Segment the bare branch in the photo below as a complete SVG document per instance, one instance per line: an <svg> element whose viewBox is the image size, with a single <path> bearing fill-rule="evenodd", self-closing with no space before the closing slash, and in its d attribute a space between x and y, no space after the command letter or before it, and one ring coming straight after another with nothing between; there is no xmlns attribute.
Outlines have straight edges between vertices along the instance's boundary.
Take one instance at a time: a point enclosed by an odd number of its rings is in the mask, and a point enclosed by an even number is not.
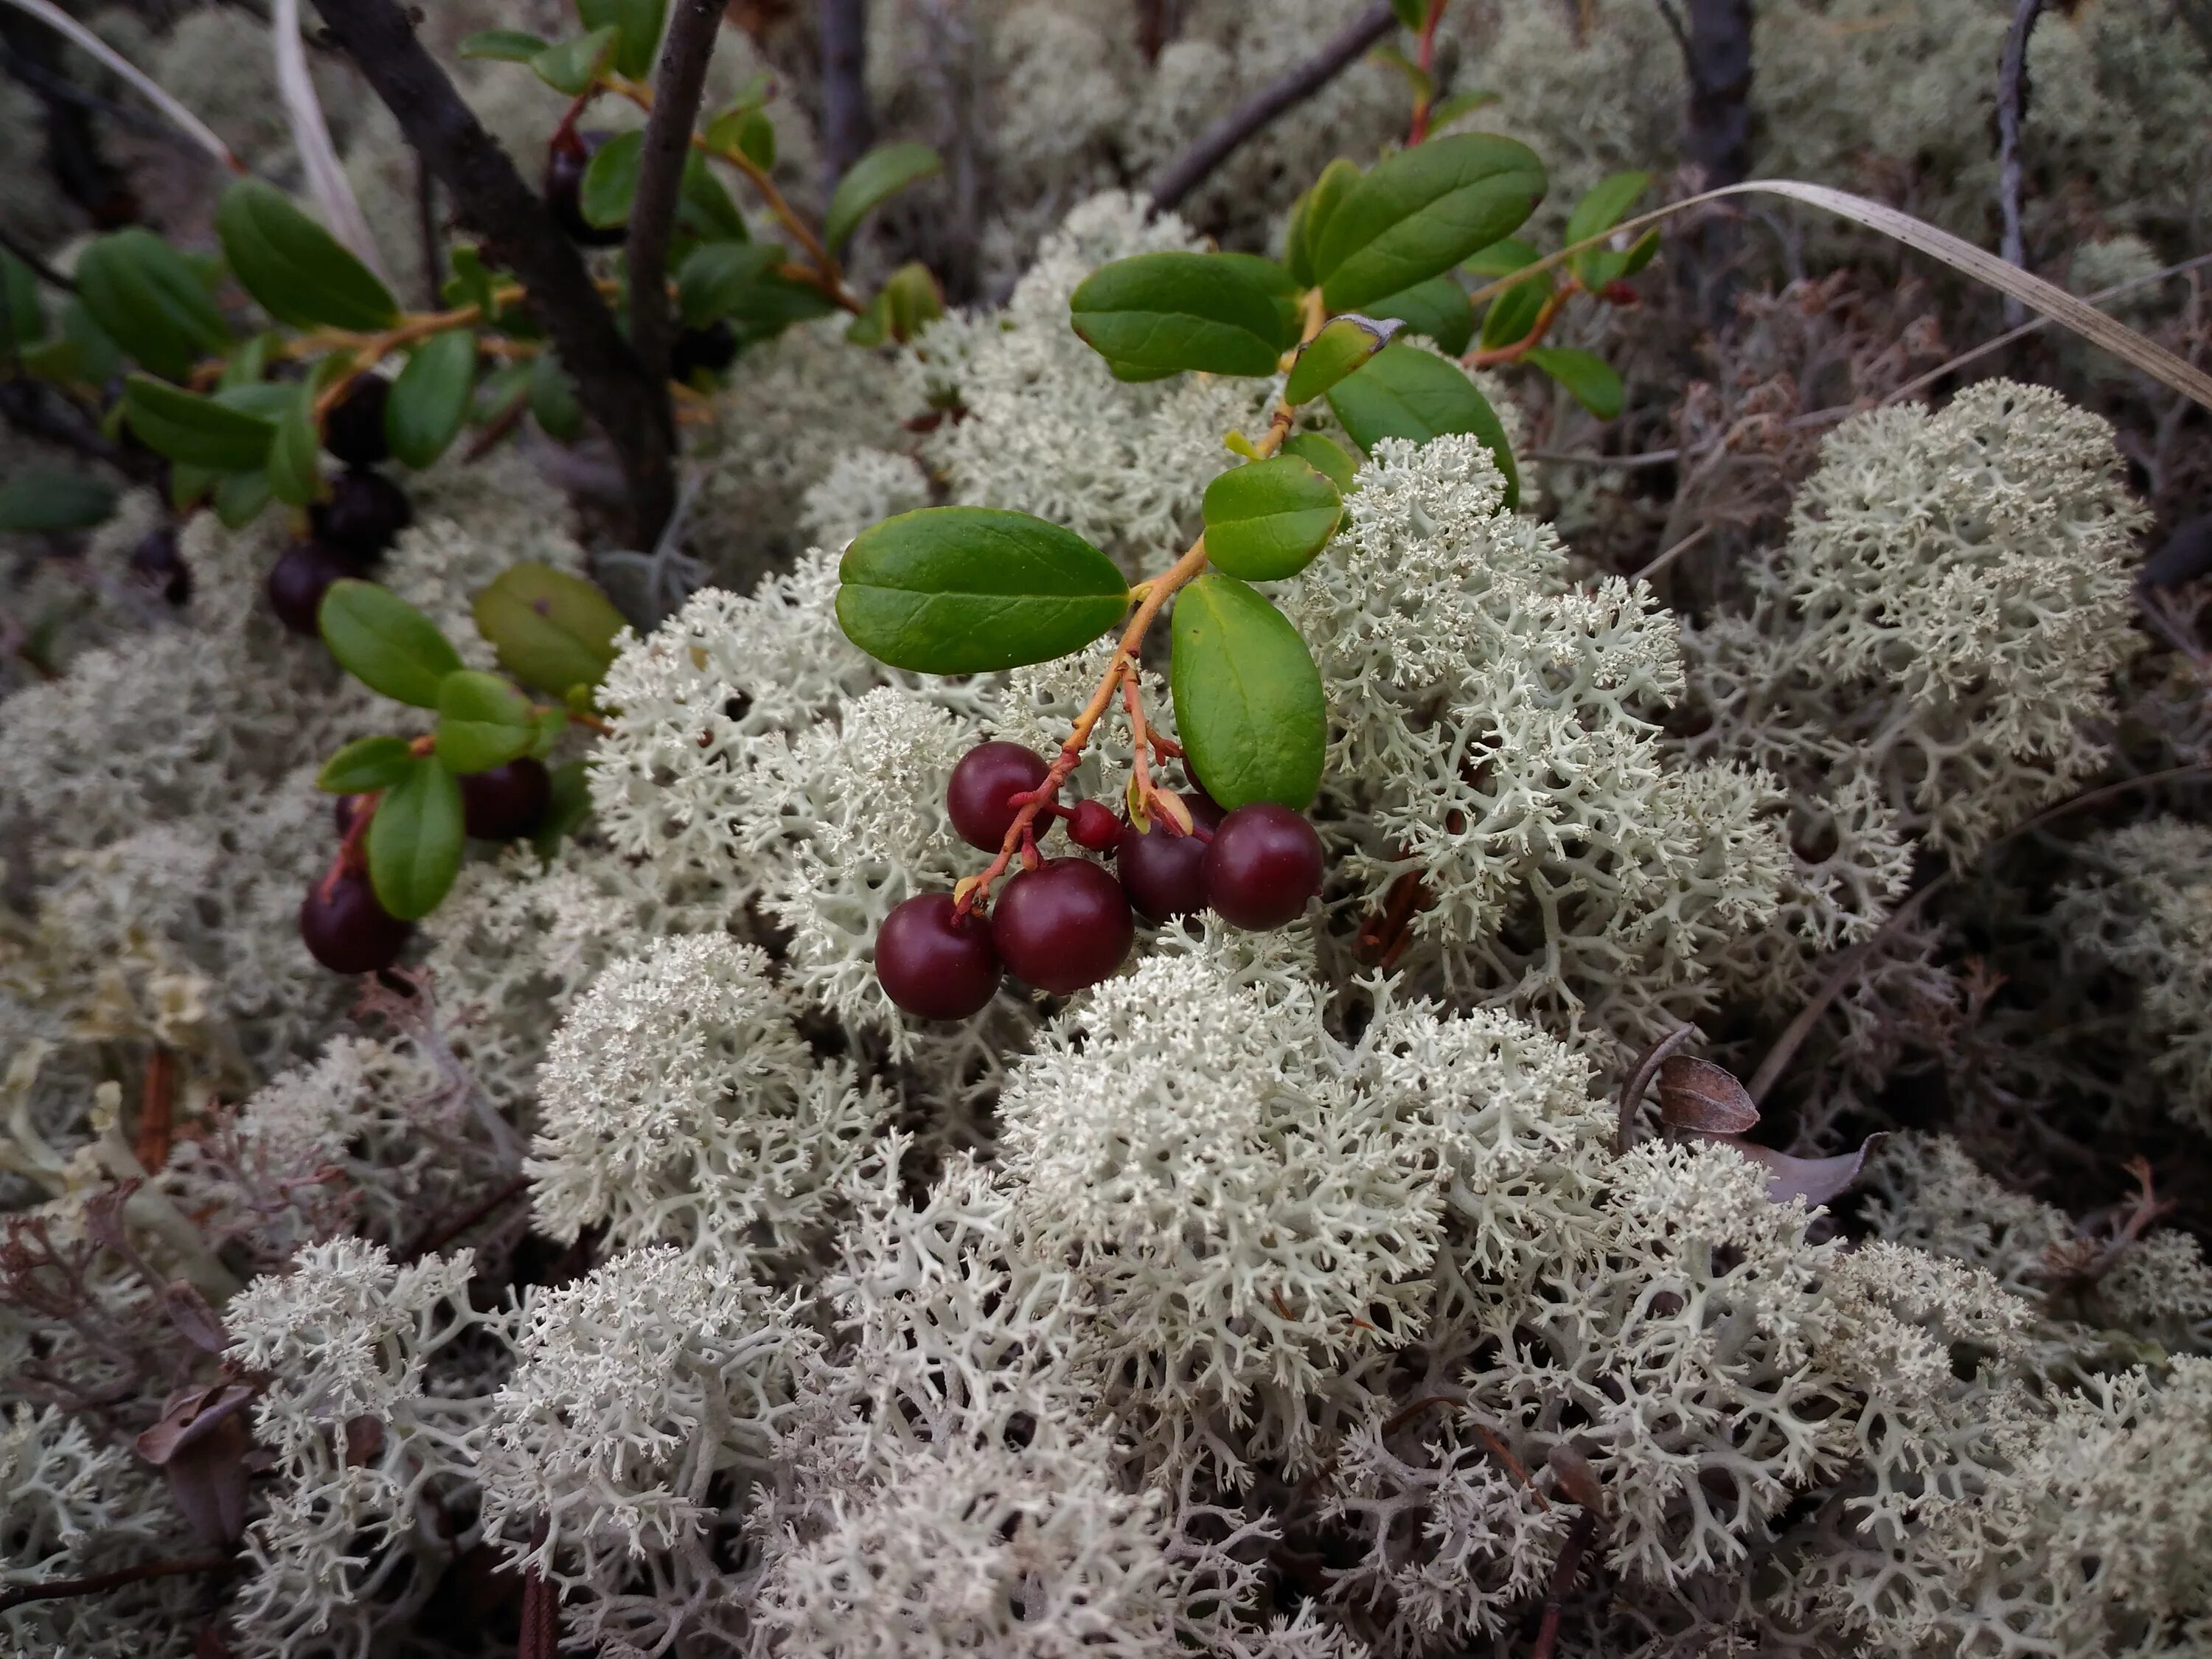
<svg viewBox="0 0 2212 1659"><path fill-rule="evenodd" d="M866 82L866 0L820 0L819 39L822 58L822 127L823 188L825 194L873 143L875 125Z"/></svg>
<svg viewBox="0 0 2212 1659"><path fill-rule="evenodd" d="M2019 142L2028 95L2025 59L2028 41L2042 11L2043 0L2019 0L2002 47L1998 79L1996 111L1999 140L2000 206L2002 221L2000 255L2010 264L2026 269L2021 216L2021 168ZM2008 295L2004 304L2007 325L2018 327L2025 318L2025 308L2019 298Z"/></svg>
<svg viewBox="0 0 2212 1659"><path fill-rule="evenodd" d="M667 380L672 327L666 289L667 258L683 172L723 8L718 0L682 0L669 25L657 74L653 105L644 134L641 167L629 219L627 258L629 271L631 341L647 373L659 383Z"/></svg>
<svg viewBox="0 0 2212 1659"><path fill-rule="evenodd" d="M0 1590L0 1613L27 1603L91 1595L155 1577L220 1571L233 1566L232 1559L225 1555L174 1560L157 1561L78 1578L23 1584Z"/></svg>

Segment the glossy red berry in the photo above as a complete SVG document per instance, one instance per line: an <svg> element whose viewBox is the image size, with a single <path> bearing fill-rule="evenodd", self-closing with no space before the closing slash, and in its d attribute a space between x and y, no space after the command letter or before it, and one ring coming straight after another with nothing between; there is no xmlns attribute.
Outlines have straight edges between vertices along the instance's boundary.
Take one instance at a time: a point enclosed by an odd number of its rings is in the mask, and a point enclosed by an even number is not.
<svg viewBox="0 0 2212 1659"><path fill-rule="evenodd" d="M324 597L335 581L360 575L358 565L319 540L295 541L281 555L266 579L266 592L271 606L283 624L292 632L310 637L318 635L318 611Z"/></svg>
<svg viewBox="0 0 2212 1659"><path fill-rule="evenodd" d="M1299 916L1322 884L1325 857L1318 834L1301 814L1273 803L1256 803L1231 811L1222 820L1204 857L1203 872L1207 904L1234 926L1259 932L1280 927Z"/></svg>
<svg viewBox="0 0 2212 1659"><path fill-rule="evenodd" d="M1121 884L1132 906L1156 924L1205 909L1207 900L1202 871L1207 842L1196 835L1178 836L1156 818L1149 830L1140 834L1133 825L1121 824L1116 861ZM1223 811L1208 796L1188 791L1182 796L1197 826L1210 830L1222 821Z"/></svg>
<svg viewBox="0 0 2212 1659"><path fill-rule="evenodd" d="M366 872L349 867L339 874L325 896L324 881L319 878L311 886L300 908L299 923L302 940L317 961L331 971L349 975L372 972L391 966L415 932L414 924L393 918L378 902Z"/></svg>
<svg viewBox="0 0 2212 1659"><path fill-rule="evenodd" d="M1062 995L1103 981L1121 965L1133 941L1133 921L1121 884L1103 867L1082 859L1048 860L1037 868L1018 872L997 898L992 915L992 934L1000 958L1010 972L1036 988Z"/></svg>
<svg viewBox="0 0 2212 1659"><path fill-rule="evenodd" d="M609 137L599 132L580 135L571 130L557 134L550 147L543 187L547 204L557 223L570 240L584 246L603 247L618 246L626 240L627 226L601 227L592 224L582 214L580 189L592 155Z"/></svg>
<svg viewBox="0 0 2212 1659"><path fill-rule="evenodd" d="M1078 803L1066 823L1068 835L1077 844L1094 852L1110 853L1117 845L1125 825L1112 811L1098 801L1087 799Z"/></svg>
<svg viewBox="0 0 2212 1659"><path fill-rule="evenodd" d="M1001 848L1019 810L1008 798L1033 790L1043 783L1049 771L1046 762L1028 749L1012 743L994 741L977 745L957 762L947 786L947 809L957 833L971 846L994 853Z"/></svg>
<svg viewBox="0 0 2212 1659"><path fill-rule="evenodd" d="M342 473L332 482L330 497L310 508L310 520L316 538L348 556L364 568L381 555L412 521L412 507L404 490L391 480L373 471L356 468Z"/></svg>
<svg viewBox="0 0 2212 1659"><path fill-rule="evenodd" d="M952 896L936 892L908 899L892 909L879 932L876 945L876 970L885 994L902 1010L924 1018L961 1019L975 1014L988 1003L999 987L1000 971L989 924L975 911L956 918Z"/></svg>
<svg viewBox="0 0 2212 1659"><path fill-rule="evenodd" d="M321 446L337 459L350 466L370 466L388 458L389 450L385 422L390 382L377 374L365 373L354 379L326 413Z"/></svg>
<svg viewBox="0 0 2212 1659"><path fill-rule="evenodd" d="M457 780L463 801L465 832L471 836L490 841L509 840L530 834L537 827L550 799L550 777L542 762L525 757L482 772L462 775Z"/></svg>
<svg viewBox="0 0 2212 1659"><path fill-rule="evenodd" d="M134 577L174 607L189 602L192 586L191 572L181 558L174 531L161 528L149 534L133 549L129 565Z"/></svg>

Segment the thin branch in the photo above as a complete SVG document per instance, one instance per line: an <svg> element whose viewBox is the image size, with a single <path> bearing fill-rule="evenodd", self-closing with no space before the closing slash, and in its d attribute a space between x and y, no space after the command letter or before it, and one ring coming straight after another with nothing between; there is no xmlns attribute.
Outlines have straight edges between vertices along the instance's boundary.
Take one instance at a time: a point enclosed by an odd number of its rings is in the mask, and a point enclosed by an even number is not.
<svg viewBox="0 0 2212 1659"><path fill-rule="evenodd" d="M435 198L436 179L427 160L419 152L415 156L416 175L416 225L427 307L438 309L443 302L444 265L438 228Z"/></svg>
<svg viewBox="0 0 2212 1659"><path fill-rule="evenodd" d="M672 328L667 293L666 266L681 179L723 8L719 0L682 0L671 21L663 44L652 108L645 129L640 171L629 216L627 249L631 342L648 375L659 382L667 380Z"/></svg>
<svg viewBox="0 0 2212 1659"><path fill-rule="evenodd" d="M35 250L21 240L3 224L0 224L0 246L27 267L41 283L74 295L77 290L75 282L50 265Z"/></svg>
<svg viewBox="0 0 2212 1659"><path fill-rule="evenodd" d="M2020 151L2021 132L2028 96L2025 58L2028 41L2042 11L2044 0L2018 0L2002 52L1997 88L1996 111L1999 140L1999 192L2002 225L2000 253L2008 264L2026 269L2021 214L2021 167ZM2015 328L2024 320L2025 309L2019 298L2008 295L2005 304L2006 322Z"/></svg>
<svg viewBox="0 0 2212 1659"><path fill-rule="evenodd" d="M396 0L313 0L331 35L343 46L396 118L407 141L427 159L450 195L457 215L482 237L486 260L516 275L548 327L562 367L576 380L583 405L596 417L621 459L635 543L648 546L674 506L675 428L667 385L647 374L600 299L582 258L422 44Z"/></svg>
<svg viewBox="0 0 2212 1659"><path fill-rule="evenodd" d="M155 1577L205 1573L227 1570L234 1565L231 1558L225 1556L150 1562L78 1578L21 1584L0 1591L0 1614L27 1603L88 1595Z"/></svg>
<svg viewBox="0 0 2212 1659"><path fill-rule="evenodd" d="M1555 1650L1565 1598L1579 1572L1583 1558L1595 1535L1598 1518L1590 1510L1582 1510L1574 1519L1550 1580L1531 1659L1551 1659Z"/></svg>
<svg viewBox="0 0 2212 1659"><path fill-rule="evenodd" d="M821 0L819 20L823 110L822 131L823 186L825 196L873 142L875 125L866 82L866 0Z"/></svg>
<svg viewBox="0 0 2212 1659"><path fill-rule="evenodd" d="M1318 91L1392 28L1395 20L1389 0L1370 0L1370 4L1310 58L1262 89L1207 132L1158 176L1150 191L1152 210L1157 214L1174 208L1243 143L1286 111Z"/></svg>
<svg viewBox="0 0 2212 1659"><path fill-rule="evenodd" d="M1636 1115L1648 1087L1665 1060L1698 1031L1695 1024L1686 1021L1645 1048L1622 1085L1618 1099L1614 1155L1625 1155L1632 1144Z"/></svg>

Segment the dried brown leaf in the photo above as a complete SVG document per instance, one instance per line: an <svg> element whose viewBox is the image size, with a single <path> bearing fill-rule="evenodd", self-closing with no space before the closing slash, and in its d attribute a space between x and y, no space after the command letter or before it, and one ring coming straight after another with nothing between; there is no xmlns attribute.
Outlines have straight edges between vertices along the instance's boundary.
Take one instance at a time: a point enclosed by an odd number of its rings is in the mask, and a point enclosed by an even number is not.
<svg viewBox="0 0 2212 1659"><path fill-rule="evenodd" d="M1662 1122L1673 1128L1711 1135L1738 1135L1757 1126L1760 1114L1741 1082L1725 1068L1700 1059L1677 1055L1667 1059L1660 1067L1657 1085Z"/></svg>

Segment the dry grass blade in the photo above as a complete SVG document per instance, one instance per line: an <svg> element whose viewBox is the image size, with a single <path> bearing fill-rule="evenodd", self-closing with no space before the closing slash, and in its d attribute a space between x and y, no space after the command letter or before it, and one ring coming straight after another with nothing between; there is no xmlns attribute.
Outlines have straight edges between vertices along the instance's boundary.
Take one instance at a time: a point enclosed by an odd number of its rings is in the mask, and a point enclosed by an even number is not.
<svg viewBox="0 0 2212 1659"><path fill-rule="evenodd" d="M289 128L307 183L327 228L338 240L390 286L374 238L337 155L315 92L300 29L299 0L274 0L270 24L276 79Z"/></svg>
<svg viewBox="0 0 2212 1659"><path fill-rule="evenodd" d="M242 174L247 171L243 163L204 123L146 74L128 61L94 32L50 0L3 0L59 32L144 96L218 161L233 172Z"/></svg>

